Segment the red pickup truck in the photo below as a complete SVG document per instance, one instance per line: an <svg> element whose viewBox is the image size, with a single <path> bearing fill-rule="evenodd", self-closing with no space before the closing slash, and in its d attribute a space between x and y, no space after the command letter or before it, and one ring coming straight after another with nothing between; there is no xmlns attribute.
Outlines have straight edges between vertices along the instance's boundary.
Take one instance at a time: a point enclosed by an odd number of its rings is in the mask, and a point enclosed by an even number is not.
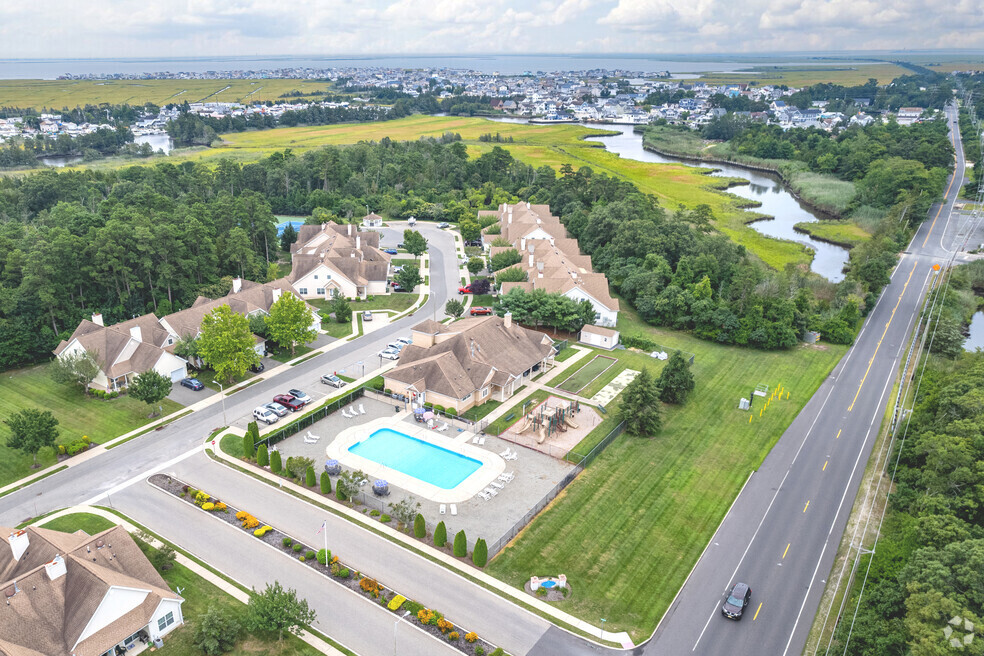
<svg viewBox="0 0 984 656"><path fill-rule="evenodd" d="M490 307L474 307L470 308L470 316L484 316L493 314L493 309Z"/></svg>
<svg viewBox="0 0 984 656"><path fill-rule="evenodd" d="M304 407L306 403L289 394L281 394L273 397L273 401L286 407L293 412L299 410Z"/></svg>

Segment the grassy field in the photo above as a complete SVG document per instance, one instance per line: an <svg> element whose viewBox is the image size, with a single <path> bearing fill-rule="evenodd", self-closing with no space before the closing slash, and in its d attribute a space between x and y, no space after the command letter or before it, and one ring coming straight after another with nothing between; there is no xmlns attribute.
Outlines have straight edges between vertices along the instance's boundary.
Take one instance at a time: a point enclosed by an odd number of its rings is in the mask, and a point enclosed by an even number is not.
<svg viewBox="0 0 984 656"><path fill-rule="evenodd" d="M852 247L869 239L871 235L855 222L847 220L827 220L818 222L804 222L795 224L795 228L807 233L816 238L845 246Z"/></svg>
<svg viewBox="0 0 984 656"><path fill-rule="evenodd" d="M75 388L56 384L49 377L46 364L29 368L7 371L0 378L0 417L8 417L15 412L28 407L51 410L58 421L60 434L58 443L69 443L87 434L94 443L103 443L149 422L150 407L144 403L125 396L106 401L84 396ZM8 426L0 421L0 486L8 484L31 473L32 458L5 446L10 434ZM45 448L38 458L38 463L44 468L56 462L55 454ZM165 399L162 403L165 415L179 409L181 405Z"/></svg>
<svg viewBox="0 0 984 656"><path fill-rule="evenodd" d="M564 372L568 376L556 386L557 388L571 393L577 393L586 386L603 372L613 366L618 361L608 356L602 355L598 355L588 361L580 368L573 372Z"/></svg>
<svg viewBox="0 0 984 656"><path fill-rule="evenodd" d="M247 80L243 79L217 79L213 80L0 80L0 106L60 109L102 103L140 105L151 102L157 105L187 102L192 103L207 100L211 102L230 102L278 100L281 95L296 90L308 96L322 95L328 91L328 83L309 80L277 79Z"/></svg>
<svg viewBox="0 0 984 656"><path fill-rule="evenodd" d="M756 66L747 71L730 73L726 72L705 73L700 76L700 81L710 84L745 83L756 86L775 85L783 84L793 87L800 87L825 82L848 86L865 84L869 78L876 78L880 84L886 84L896 77L912 73L894 64L883 62L867 64L840 64L832 61L830 65L806 66Z"/></svg>
<svg viewBox="0 0 984 656"><path fill-rule="evenodd" d="M758 467L772 446L843 354L846 348L801 346L785 352L764 352L719 345L645 325L624 305L617 326L624 335L646 334L666 348L695 352L696 389L685 406L666 408L664 429L652 440L624 435L618 438L587 470L489 565L490 573L520 588L533 572L565 572L578 594L560 607L589 622L605 616L608 631L628 630L635 640L649 636L751 471ZM791 392L790 400L773 405L764 417L737 410L737 402L759 383L782 384ZM606 421L614 429L617 401L609 406ZM592 445L582 444L575 449L585 453ZM637 352L639 364L649 357Z"/></svg>
<svg viewBox="0 0 984 656"><path fill-rule="evenodd" d="M198 619L212 607L233 617L241 618L246 610L245 605L182 565L177 564L161 574L172 590L181 589L184 602L182 608L185 624L175 629L164 638L164 647L156 652L167 656L201 656L202 650L193 644L193 636ZM232 651L226 653L233 656L319 656L320 652L294 636L287 636L280 646L276 640L262 640L252 637L241 640ZM88 513L76 513L67 515L47 523L43 527L66 532L73 532L80 529L92 535L113 526L112 522L100 516ZM137 543L147 556L156 550L137 538Z"/></svg>

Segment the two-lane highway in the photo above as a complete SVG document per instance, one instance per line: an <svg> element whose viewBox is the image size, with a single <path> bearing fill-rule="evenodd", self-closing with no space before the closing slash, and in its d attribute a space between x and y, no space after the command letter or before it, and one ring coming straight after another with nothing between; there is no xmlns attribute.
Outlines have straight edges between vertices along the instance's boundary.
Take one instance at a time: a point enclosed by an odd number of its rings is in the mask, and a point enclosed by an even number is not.
<svg viewBox="0 0 984 656"><path fill-rule="evenodd" d="M921 226L850 351L808 403L749 482L717 533L646 651L655 654L800 654L806 639L886 409L890 393L924 297L934 274L932 265L943 262L958 231L949 229L950 212L964 176L964 161L953 107L947 113L957 157L954 174L948 183L944 202L933 207L927 220ZM727 621L719 612L725 593L737 580L749 583L754 594L741 622Z"/></svg>

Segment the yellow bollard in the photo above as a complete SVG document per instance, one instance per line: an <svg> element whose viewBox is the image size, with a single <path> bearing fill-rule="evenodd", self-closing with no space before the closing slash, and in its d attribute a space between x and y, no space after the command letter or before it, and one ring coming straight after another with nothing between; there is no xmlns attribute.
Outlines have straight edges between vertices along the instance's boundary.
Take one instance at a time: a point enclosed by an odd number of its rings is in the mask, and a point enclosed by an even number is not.
<svg viewBox="0 0 984 656"><path fill-rule="evenodd" d="M789 398L789 392L787 392L786 397L787 401Z"/></svg>
<svg viewBox="0 0 984 656"><path fill-rule="evenodd" d="M762 415L763 409L760 409L760 418Z"/></svg>
<svg viewBox="0 0 984 656"><path fill-rule="evenodd" d="M749 423L753 422L752 421L752 416L750 415L749 419Z"/></svg>

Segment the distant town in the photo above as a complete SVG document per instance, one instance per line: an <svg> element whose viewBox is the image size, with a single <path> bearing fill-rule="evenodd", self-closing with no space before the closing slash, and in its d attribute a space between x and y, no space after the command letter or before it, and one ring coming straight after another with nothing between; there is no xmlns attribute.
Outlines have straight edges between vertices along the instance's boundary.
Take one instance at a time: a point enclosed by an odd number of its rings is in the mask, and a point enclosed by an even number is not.
<svg viewBox="0 0 984 656"><path fill-rule="evenodd" d="M856 96L838 104L835 111L826 100L813 100L806 106L796 106L784 100L802 90L785 86L754 86L748 83L711 85L704 82L672 78L668 71L656 74L625 70L539 71L511 75L445 68L415 69L389 68L285 68L279 69L100 75L60 75L59 80L200 79L277 79L322 80L335 86L330 100L309 98L240 102L197 102L174 104L144 112L127 125L135 137L165 133L167 123L185 112L211 118L264 116L278 119L287 111L301 111L316 107L328 109L372 108L384 115L393 101L373 99L385 91L416 99L427 92L440 99L460 98L486 106L489 115L511 116L539 123L597 123L643 125L661 122L698 129L730 112L751 121L779 125L782 129L815 128L827 130L854 125L866 125L893 117L902 125L933 117L920 107L874 108L870 97ZM77 136L120 127L121 123L76 123L51 110L40 115L0 117L0 141L18 138Z"/></svg>

